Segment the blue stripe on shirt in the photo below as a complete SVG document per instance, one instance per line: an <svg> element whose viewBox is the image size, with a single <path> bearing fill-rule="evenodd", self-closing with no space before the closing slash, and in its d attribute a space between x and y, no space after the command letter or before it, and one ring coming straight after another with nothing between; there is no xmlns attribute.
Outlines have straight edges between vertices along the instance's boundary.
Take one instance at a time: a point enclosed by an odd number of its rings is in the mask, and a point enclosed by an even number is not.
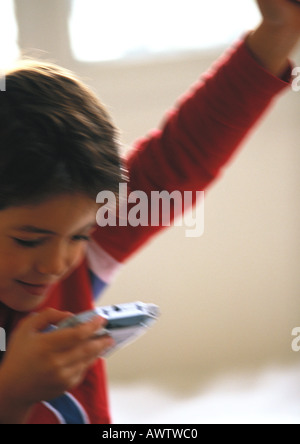
<svg viewBox="0 0 300 444"><path fill-rule="evenodd" d="M89 422L87 418L86 414L82 407L75 398L72 397L69 393L65 393L65 394L53 400L44 403L46 406L49 405L52 411L56 412L57 419L58 417L62 423L67 424L88 424Z"/></svg>
<svg viewBox="0 0 300 444"><path fill-rule="evenodd" d="M96 300L101 294L107 286L107 283L106 283L101 279L91 270L89 270L89 274L92 287L93 297L94 300Z"/></svg>

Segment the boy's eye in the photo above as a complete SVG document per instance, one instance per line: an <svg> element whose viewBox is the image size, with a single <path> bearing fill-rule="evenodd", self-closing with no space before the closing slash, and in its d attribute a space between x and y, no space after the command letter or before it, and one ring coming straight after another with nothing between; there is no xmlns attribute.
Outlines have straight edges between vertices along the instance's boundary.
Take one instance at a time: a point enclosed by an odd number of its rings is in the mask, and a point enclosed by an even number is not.
<svg viewBox="0 0 300 444"><path fill-rule="evenodd" d="M26 240L17 238L13 238L14 242L23 247L28 248L34 248L39 246L42 245L42 244L44 240L43 239L31 240ZM89 242L91 238L90 237L90 236L79 235L72 237L72 241L77 242Z"/></svg>
<svg viewBox="0 0 300 444"><path fill-rule="evenodd" d="M87 242L91 240L91 237L90 236L78 235L73 237L73 241L78 241L76 242L80 241Z"/></svg>
<svg viewBox="0 0 300 444"><path fill-rule="evenodd" d="M27 248L34 248L40 245L42 241L40 240L25 240L16 238L12 239L19 245L20 245Z"/></svg>

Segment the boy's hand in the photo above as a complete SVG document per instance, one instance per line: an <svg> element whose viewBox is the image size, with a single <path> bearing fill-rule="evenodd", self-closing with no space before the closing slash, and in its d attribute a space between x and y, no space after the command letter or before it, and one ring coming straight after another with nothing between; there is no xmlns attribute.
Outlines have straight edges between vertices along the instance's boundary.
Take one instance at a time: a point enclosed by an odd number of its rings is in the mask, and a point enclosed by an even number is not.
<svg viewBox="0 0 300 444"><path fill-rule="evenodd" d="M262 14L265 21L276 26L288 26L292 30L294 30L300 34L300 0L256 0L259 6Z"/></svg>
<svg viewBox="0 0 300 444"><path fill-rule="evenodd" d="M97 339L93 338L94 333L105 324L105 320L97 316L91 321L79 326L46 333L42 331L50 324L55 324L71 315L51 309L47 309L42 313L30 316L24 319L11 337L7 351L0 369L0 419L2 423L3 413L1 409L5 408L7 417L11 411L11 422L18 422L35 403L44 400L54 399L79 384L83 379L88 369L106 349L112 346L113 342L111 338L107 337Z"/></svg>
<svg viewBox="0 0 300 444"><path fill-rule="evenodd" d="M253 55L261 65L273 74L277 76L283 76L288 67L288 60L292 52L298 44L300 37L300 0L257 0L260 9L263 17L262 23L248 38L248 46Z"/></svg>

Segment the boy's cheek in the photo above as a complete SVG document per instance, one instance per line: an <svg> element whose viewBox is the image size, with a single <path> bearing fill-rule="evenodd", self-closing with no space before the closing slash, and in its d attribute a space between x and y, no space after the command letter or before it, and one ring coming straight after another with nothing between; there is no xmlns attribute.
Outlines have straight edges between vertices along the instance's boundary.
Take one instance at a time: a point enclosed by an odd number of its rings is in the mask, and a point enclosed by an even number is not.
<svg viewBox="0 0 300 444"><path fill-rule="evenodd" d="M1 286L1 282L9 280L18 278L19 276L23 276L27 273L30 268L30 262L27 260L23 260L19 257L10 253L5 257L0 253L0 288Z"/></svg>

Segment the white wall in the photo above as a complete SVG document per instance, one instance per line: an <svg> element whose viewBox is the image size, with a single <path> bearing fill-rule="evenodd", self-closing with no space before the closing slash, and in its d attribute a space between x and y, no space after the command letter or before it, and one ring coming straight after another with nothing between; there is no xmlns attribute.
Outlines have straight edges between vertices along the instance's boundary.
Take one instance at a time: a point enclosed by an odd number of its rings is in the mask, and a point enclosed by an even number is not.
<svg viewBox="0 0 300 444"><path fill-rule="evenodd" d="M111 380L151 379L180 389L196 378L201 381L215 373L245 368L252 369L271 363L294 364L300 357L291 351L291 330L300 325L299 232L299 105L300 93L290 91L286 93L245 143L242 150L219 181L207 193L205 205L205 235L198 239L187 239L183 228L172 229L160 236L126 265L113 286L107 292L102 300L103 304L141 300L158 303L163 314L159 323L148 335L129 348L109 359L108 368ZM52 15L51 23L46 24L47 12L41 14L39 26L35 26L31 14L21 15L24 22L30 24L20 40L22 48L33 47L47 50L47 41L51 47L50 58L74 70L94 88L110 110L115 121L122 131L122 141L129 146L136 137L142 136L159 123L165 112L176 100L210 65L220 53L185 55L181 58L166 58L155 63L92 65L84 65L74 61L64 46L66 39L65 27L57 8L57 29ZM56 2L43 2L47 8L51 3L53 12ZM47 32L51 33L51 38L44 37ZM300 56L295 60L300 67Z"/></svg>

